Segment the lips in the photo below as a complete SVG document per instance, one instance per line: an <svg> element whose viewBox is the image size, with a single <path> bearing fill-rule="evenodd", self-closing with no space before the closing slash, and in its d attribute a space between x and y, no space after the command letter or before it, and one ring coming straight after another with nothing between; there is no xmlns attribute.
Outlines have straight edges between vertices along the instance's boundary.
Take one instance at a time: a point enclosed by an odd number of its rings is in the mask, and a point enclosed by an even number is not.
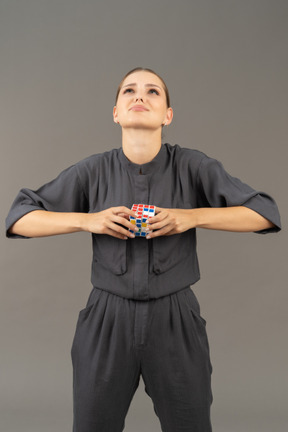
<svg viewBox="0 0 288 432"><path fill-rule="evenodd" d="M130 108L130 110L135 111L148 111L148 109L142 105L134 105L134 106Z"/></svg>

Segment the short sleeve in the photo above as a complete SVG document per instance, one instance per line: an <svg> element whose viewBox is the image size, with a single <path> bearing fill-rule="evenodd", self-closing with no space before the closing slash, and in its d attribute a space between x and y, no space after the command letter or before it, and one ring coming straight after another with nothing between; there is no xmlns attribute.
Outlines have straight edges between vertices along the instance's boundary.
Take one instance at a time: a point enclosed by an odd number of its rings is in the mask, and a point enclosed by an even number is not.
<svg viewBox="0 0 288 432"><path fill-rule="evenodd" d="M35 210L42 210L58 212L88 212L88 201L82 188L78 174L77 166L73 165L60 173L55 179L35 190L24 188L20 190L13 203L6 219L6 236L10 238L29 238L23 236L12 234L8 232L9 228L19 219L26 214Z"/></svg>
<svg viewBox="0 0 288 432"><path fill-rule="evenodd" d="M216 207L245 206L255 211L273 223L275 227L256 232L263 234L273 232L277 232L281 230L281 225L280 216L277 205L273 198L269 195L263 192L257 191L237 178L232 176L226 172L222 164L218 161L212 158L205 156L200 163L197 176L198 202L198 207Z"/></svg>

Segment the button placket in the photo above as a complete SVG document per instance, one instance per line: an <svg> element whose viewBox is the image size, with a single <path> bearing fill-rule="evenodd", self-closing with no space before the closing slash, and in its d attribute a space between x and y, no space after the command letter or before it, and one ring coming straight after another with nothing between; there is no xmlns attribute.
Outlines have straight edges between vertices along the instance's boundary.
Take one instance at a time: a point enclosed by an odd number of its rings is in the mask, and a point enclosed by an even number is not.
<svg viewBox="0 0 288 432"><path fill-rule="evenodd" d="M134 265L133 272L133 289L135 298L143 300L147 300L149 298L148 281L149 250L148 246L148 241L144 238L136 238L132 240ZM142 174L135 175L134 203L143 203L148 204L149 194L149 185L147 176Z"/></svg>

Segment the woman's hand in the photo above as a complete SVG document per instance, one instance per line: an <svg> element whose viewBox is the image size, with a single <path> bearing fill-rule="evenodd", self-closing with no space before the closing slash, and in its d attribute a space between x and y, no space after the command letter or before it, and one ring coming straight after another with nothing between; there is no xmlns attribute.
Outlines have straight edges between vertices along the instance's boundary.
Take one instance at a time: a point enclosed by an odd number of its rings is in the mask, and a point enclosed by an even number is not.
<svg viewBox="0 0 288 432"><path fill-rule="evenodd" d="M135 238L134 234L129 232L128 229L135 230L135 226L129 220L129 216L136 216L134 212L124 206L114 207L96 213L53 212L42 210L36 210L26 214L21 218L10 228L9 233L19 235L30 237L40 237L65 234L83 231L100 234L107 234L120 239Z"/></svg>
<svg viewBox="0 0 288 432"><path fill-rule="evenodd" d="M84 223L83 230L86 231L97 234L105 234L121 239L133 238L136 236L128 231L130 229L136 232L137 228L129 220L129 216L136 217L136 213L124 206L120 206L118 207L112 207L102 211L95 213L90 213L85 215L85 219Z"/></svg>
<svg viewBox="0 0 288 432"><path fill-rule="evenodd" d="M191 228L195 227L195 221L193 221L193 209L183 209L175 208L177 209L162 208L156 207L155 212L157 215L151 218L150 217L148 226L149 230L154 230L145 237L148 239L161 236L167 236L177 234L186 231Z"/></svg>
<svg viewBox="0 0 288 432"><path fill-rule="evenodd" d="M18 221L13 224L8 233L30 237L41 237L85 231L97 234L106 234L121 239L134 238L135 234L128 232L129 229L137 232L137 228L129 220L129 216L137 217L133 211L124 206L112 207L97 213L69 213L53 212L42 210L35 210L22 216ZM242 206L234 206L236 207L212 208L180 209L169 209L156 207L156 215L149 220L148 229L153 231L147 235L146 239L162 236L167 236L180 233L196 227L209 229L239 232L250 232L270 229L275 227L273 223L253 210Z"/></svg>
<svg viewBox="0 0 288 432"><path fill-rule="evenodd" d="M244 206L231 206L233 207L213 208L179 209L169 209L156 207L156 211L157 215L150 219L148 226L149 230L158 230L148 234L146 237L148 239L165 235L167 236L183 232L189 229L198 227L199 228L237 232L255 232L276 227L271 221L265 218L257 212Z"/></svg>

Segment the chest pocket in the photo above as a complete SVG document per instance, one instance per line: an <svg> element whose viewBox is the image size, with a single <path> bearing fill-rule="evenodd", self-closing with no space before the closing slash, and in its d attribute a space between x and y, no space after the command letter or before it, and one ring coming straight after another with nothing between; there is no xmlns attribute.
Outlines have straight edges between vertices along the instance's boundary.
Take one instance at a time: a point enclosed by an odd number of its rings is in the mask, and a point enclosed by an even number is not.
<svg viewBox="0 0 288 432"><path fill-rule="evenodd" d="M102 234L92 234L93 242L93 261L98 263L113 273L117 275L121 275L127 272L127 259L126 255L127 251L127 247L126 240L122 240L108 235Z"/></svg>
<svg viewBox="0 0 288 432"><path fill-rule="evenodd" d="M171 269L193 252L196 242L195 229L192 229L183 233L167 236L157 237L151 240L153 244L152 249L152 258L150 264L150 271L152 270L156 274L160 274L166 271Z"/></svg>

